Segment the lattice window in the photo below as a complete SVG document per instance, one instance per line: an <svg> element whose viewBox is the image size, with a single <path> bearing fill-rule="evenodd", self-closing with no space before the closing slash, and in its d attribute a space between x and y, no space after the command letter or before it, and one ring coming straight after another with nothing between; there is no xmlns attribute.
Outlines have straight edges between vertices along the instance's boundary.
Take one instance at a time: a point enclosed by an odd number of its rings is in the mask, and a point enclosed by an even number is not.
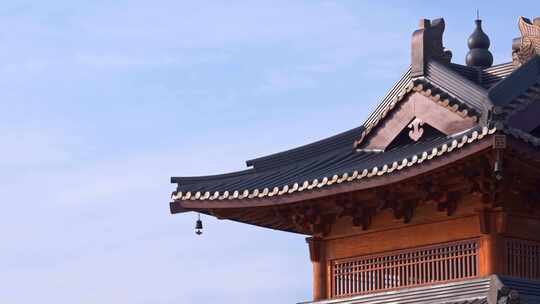
<svg viewBox="0 0 540 304"><path fill-rule="evenodd" d="M508 275L530 279L540 279L540 243L522 240L512 239L508 239L505 241L506 245L506 272Z"/></svg>
<svg viewBox="0 0 540 304"><path fill-rule="evenodd" d="M332 297L338 297L366 293L376 291L434 283L474 277L478 277L478 249L479 245L477 240L462 241L438 245L391 252L383 254L336 260L332 261Z"/></svg>

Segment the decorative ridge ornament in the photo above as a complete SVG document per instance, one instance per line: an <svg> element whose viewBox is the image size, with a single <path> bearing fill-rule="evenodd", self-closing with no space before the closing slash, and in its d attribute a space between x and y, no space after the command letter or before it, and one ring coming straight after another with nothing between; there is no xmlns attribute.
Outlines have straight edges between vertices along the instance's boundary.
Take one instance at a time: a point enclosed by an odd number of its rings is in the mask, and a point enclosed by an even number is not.
<svg viewBox="0 0 540 304"><path fill-rule="evenodd" d="M419 29L414 32L413 31L411 49L411 76L416 77L425 75L425 68L429 60L436 60L445 63L450 63L452 55L451 51L447 50L443 47L443 34L445 27L445 22L443 18L439 18L434 20L424 19L420 19Z"/></svg>
<svg viewBox="0 0 540 304"><path fill-rule="evenodd" d="M472 34L468 37L468 45L469 51L466 56L466 65L468 66L486 68L492 66L493 62L493 57L489 49L490 44L490 40L487 34L483 31L482 26L482 21L478 17L475 21L476 27Z"/></svg>
<svg viewBox="0 0 540 304"><path fill-rule="evenodd" d="M532 22L527 18L519 17L518 22L519 29L521 33L521 37L513 39L512 48L512 59L514 66L518 67L525 63L531 59L536 55L540 55L540 17L535 18Z"/></svg>
<svg viewBox="0 0 540 304"><path fill-rule="evenodd" d="M408 134L411 139L416 142L420 139L424 132L424 130L421 126L425 123L420 119L418 118L414 118L412 122L408 125L408 128L411 129Z"/></svg>

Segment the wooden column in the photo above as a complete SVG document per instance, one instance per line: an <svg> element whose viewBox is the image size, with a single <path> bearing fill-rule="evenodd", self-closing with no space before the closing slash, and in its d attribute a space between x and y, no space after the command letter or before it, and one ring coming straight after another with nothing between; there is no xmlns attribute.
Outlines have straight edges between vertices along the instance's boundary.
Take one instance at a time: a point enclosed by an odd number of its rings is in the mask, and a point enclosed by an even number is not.
<svg viewBox="0 0 540 304"><path fill-rule="evenodd" d="M310 257L313 267L313 300L315 301L325 299L327 298L327 269L327 265L324 254L324 245L323 240L317 237L306 238L309 248Z"/></svg>
<svg viewBox="0 0 540 304"><path fill-rule="evenodd" d="M500 244L500 237L494 233L483 236L480 241L480 262L479 266L480 266L479 272L480 276L488 276L494 274L500 274L503 270L501 266L503 266L501 256L502 252Z"/></svg>
<svg viewBox="0 0 540 304"><path fill-rule="evenodd" d="M482 210L479 214L481 225L481 233L483 234L480 239L479 264L479 276L488 276L494 274L500 274L504 272L503 247L503 242L501 237L497 228L497 217L498 213L491 210Z"/></svg>

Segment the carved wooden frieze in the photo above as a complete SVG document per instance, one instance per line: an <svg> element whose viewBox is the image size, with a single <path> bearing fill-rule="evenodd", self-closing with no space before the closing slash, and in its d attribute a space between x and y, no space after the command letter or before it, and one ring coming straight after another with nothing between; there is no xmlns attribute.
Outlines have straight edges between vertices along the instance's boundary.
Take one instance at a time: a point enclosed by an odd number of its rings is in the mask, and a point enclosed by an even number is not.
<svg viewBox="0 0 540 304"><path fill-rule="evenodd" d="M526 18L520 17L518 21L519 29L521 33L521 37L514 40L512 47L512 59L515 66L519 66L525 63L531 59L536 55L540 55L540 17L535 18L533 22Z"/></svg>

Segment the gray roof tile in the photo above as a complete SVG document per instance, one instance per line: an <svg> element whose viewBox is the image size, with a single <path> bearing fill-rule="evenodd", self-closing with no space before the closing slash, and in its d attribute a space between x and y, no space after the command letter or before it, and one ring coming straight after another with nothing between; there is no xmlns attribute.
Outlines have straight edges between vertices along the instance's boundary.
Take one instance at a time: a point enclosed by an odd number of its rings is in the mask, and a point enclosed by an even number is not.
<svg viewBox="0 0 540 304"><path fill-rule="evenodd" d="M502 81L498 82L496 85L489 89L489 97L494 105L503 107L522 94L531 86L539 82L540 82L540 56L537 56L520 67Z"/></svg>
<svg viewBox="0 0 540 304"><path fill-rule="evenodd" d="M336 299L332 299L302 303L305 304L384 304L390 303L395 304L497 304L499 291L503 286L518 292L523 304L535 304L540 303L540 281L535 281L492 275L493 276L476 279L465 280L456 282L401 289Z"/></svg>

